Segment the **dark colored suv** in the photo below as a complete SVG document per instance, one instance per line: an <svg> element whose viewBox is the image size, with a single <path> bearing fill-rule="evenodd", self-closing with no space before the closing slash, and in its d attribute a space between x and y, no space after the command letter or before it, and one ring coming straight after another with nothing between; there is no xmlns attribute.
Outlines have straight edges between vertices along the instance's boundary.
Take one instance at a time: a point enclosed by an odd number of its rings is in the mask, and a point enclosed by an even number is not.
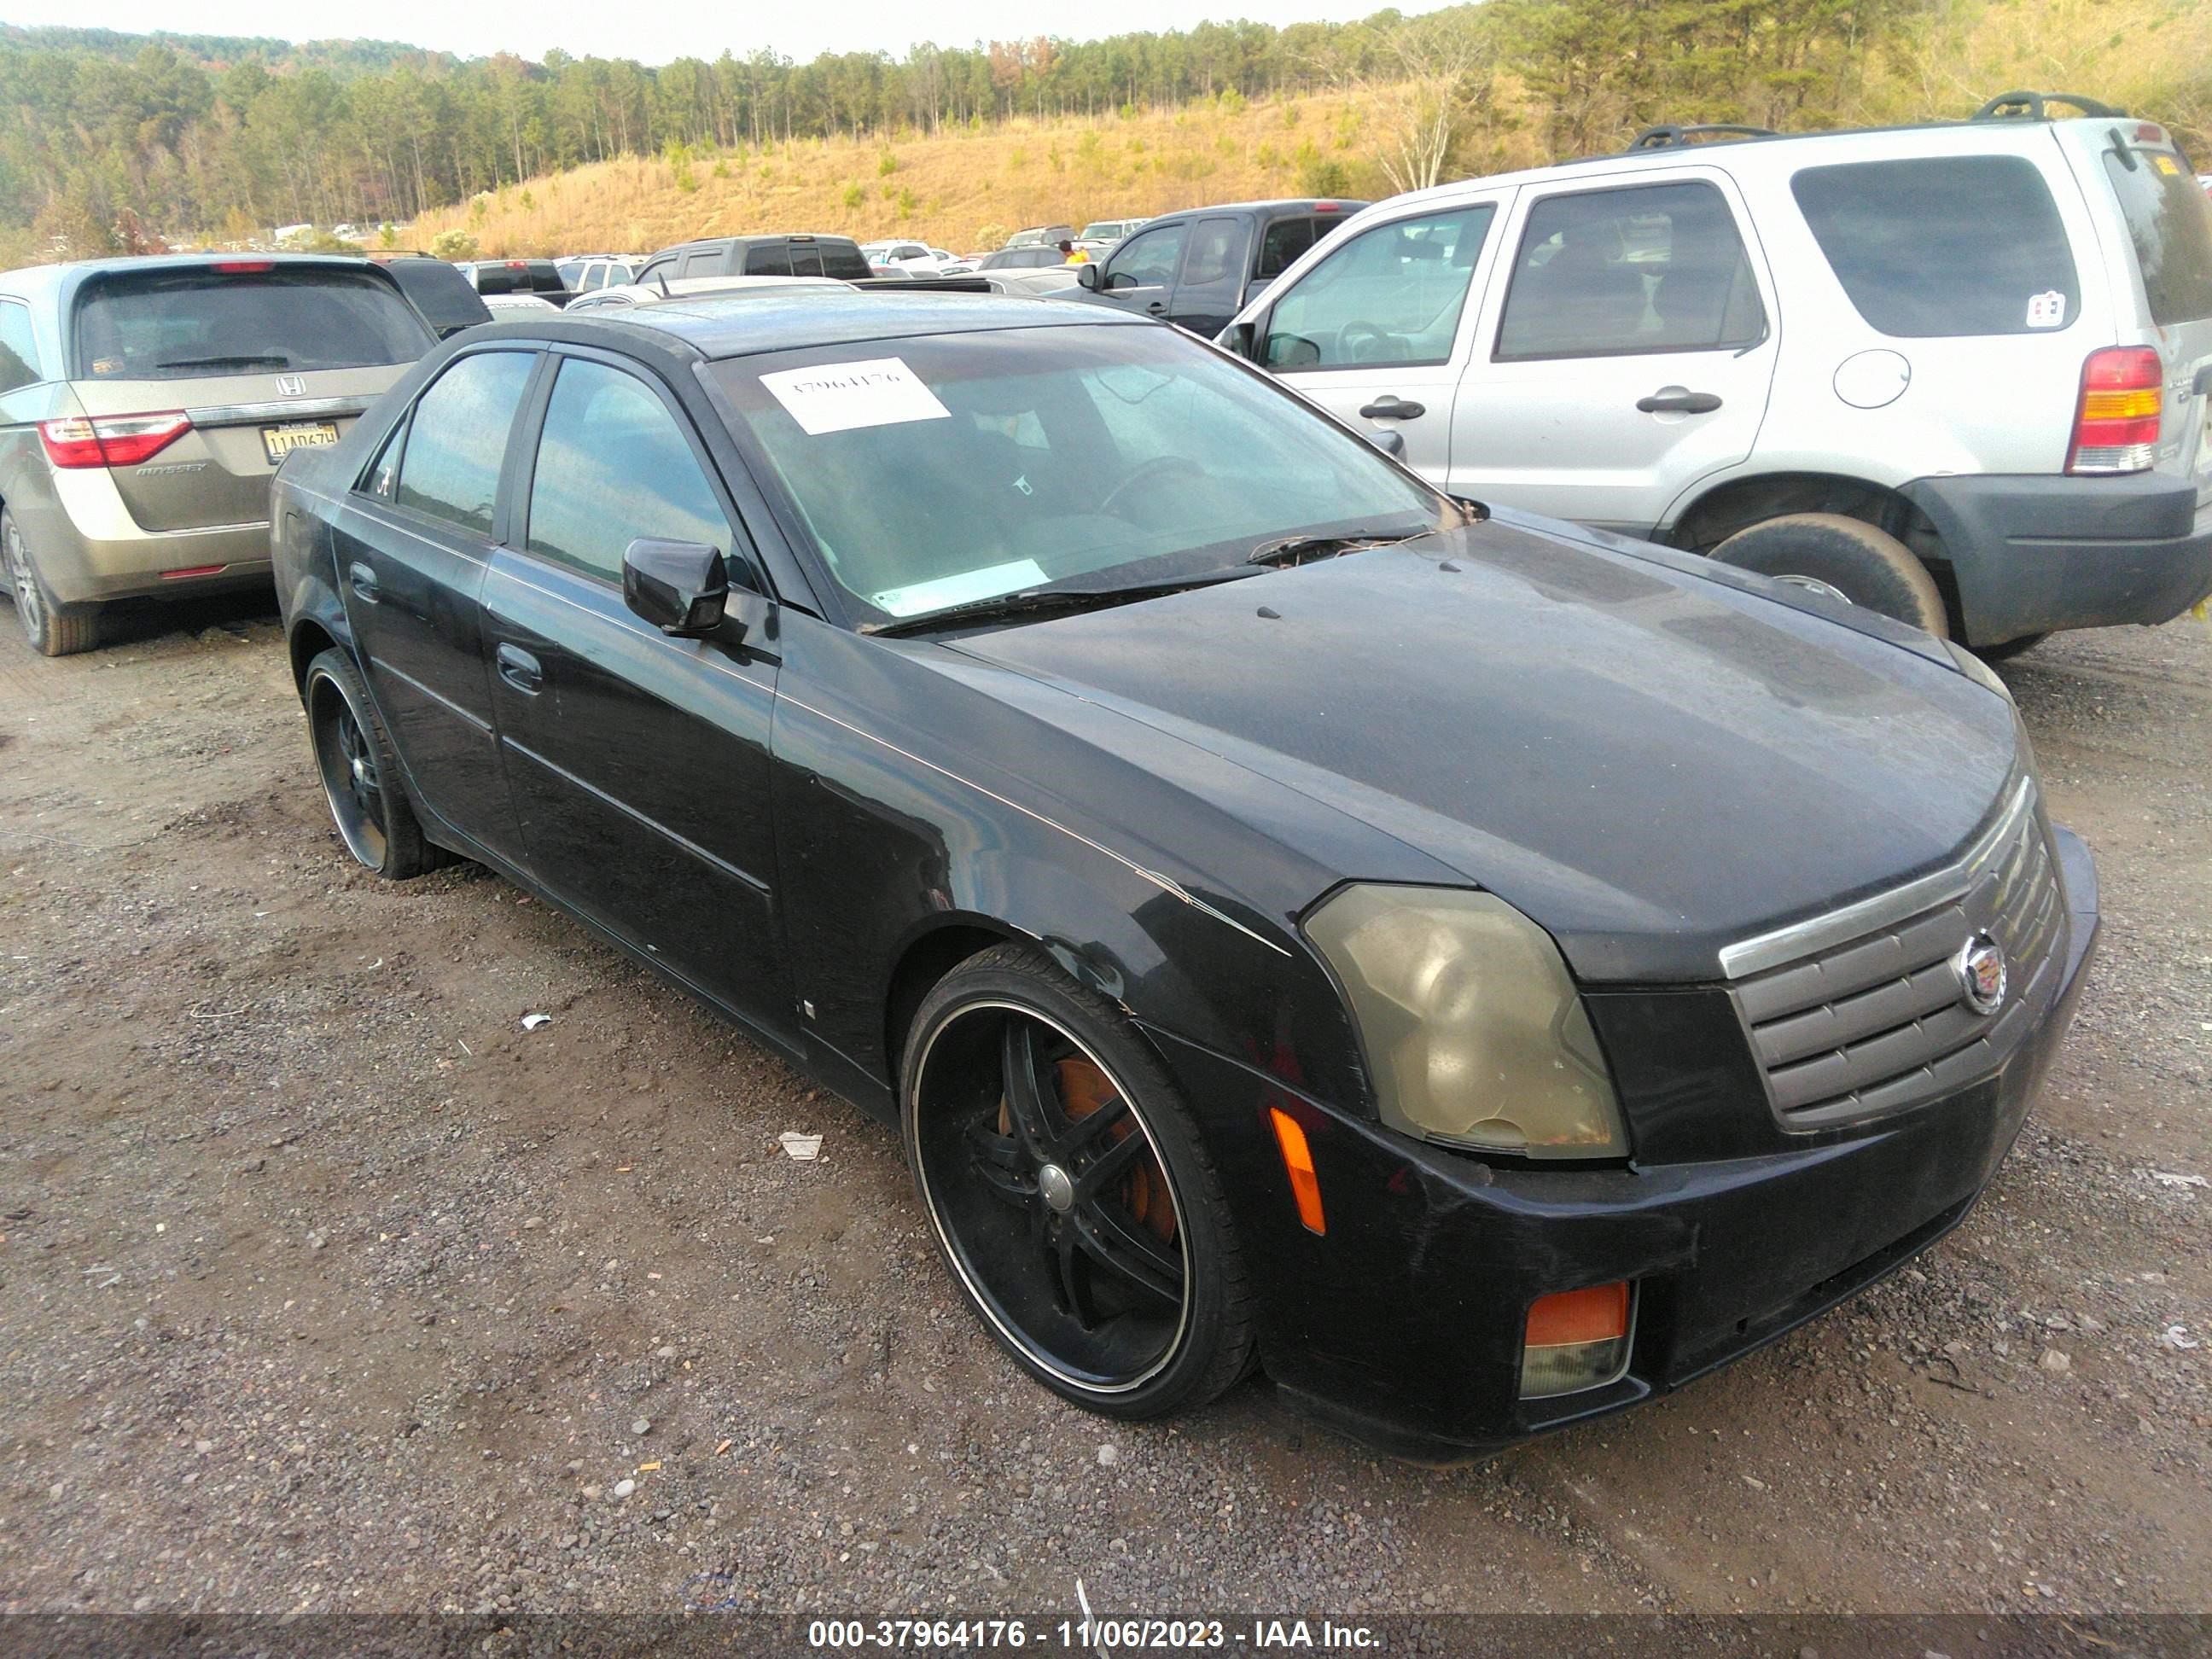
<svg viewBox="0 0 2212 1659"><path fill-rule="evenodd" d="M653 255L634 281L648 285L657 279L729 276L820 276L863 282L877 275L855 241L848 236L786 234L708 239L685 243Z"/></svg>
<svg viewBox="0 0 2212 1659"><path fill-rule="evenodd" d="M1162 216L1120 243L1103 261L1079 267L1079 288L1055 298L1103 304L1158 316L1210 337L1222 329L1246 303L1316 242L1366 204L1354 201L1300 199L1228 204Z"/></svg>

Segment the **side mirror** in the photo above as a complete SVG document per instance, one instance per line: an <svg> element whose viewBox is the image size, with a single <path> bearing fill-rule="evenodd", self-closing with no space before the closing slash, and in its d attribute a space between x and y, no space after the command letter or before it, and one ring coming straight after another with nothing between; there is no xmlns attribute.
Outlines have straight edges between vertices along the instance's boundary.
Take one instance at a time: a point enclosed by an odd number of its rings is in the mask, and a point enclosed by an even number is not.
<svg viewBox="0 0 2212 1659"><path fill-rule="evenodd" d="M1403 432L1397 429L1369 427L1362 430L1361 435L1376 448L1395 459L1403 459L1406 446Z"/></svg>
<svg viewBox="0 0 2212 1659"><path fill-rule="evenodd" d="M623 594L628 609L674 637L698 637L714 632L722 623L729 591L726 564L719 550L705 544L642 538L632 541L624 552Z"/></svg>
<svg viewBox="0 0 2212 1659"><path fill-rule="evenodd" d="M1096 292L1100 290L1103 283L1103 267L1095 263L1086 263L1076 267L1078 283L1085 289Z"/></svg>

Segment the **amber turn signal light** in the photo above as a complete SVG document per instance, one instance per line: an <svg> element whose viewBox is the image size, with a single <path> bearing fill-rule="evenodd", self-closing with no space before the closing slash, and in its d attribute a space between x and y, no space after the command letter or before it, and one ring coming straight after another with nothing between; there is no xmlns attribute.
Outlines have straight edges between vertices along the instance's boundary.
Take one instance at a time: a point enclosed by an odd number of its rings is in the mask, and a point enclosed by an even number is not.
<svg viewBox="0 0 2212 1659"><path fill-rule="evenodd" d="M1531 1305L1527 1317L1520 1392L1522 1398L1547 1397L1603 1386L1617 1379L1626 1368L1632 1305L1631 1285L1623 1281L1546 1296Z"/></svg>
<svg viewBox="0 0 2212 1659"><path fill-rule="evenodd" d="M1302 1224L1316 1235L1326 1235L1326 1224L1316 1172L1304 1131L1296 1120L1279 1108L1270 1108L1271 1119Z"/></svg>

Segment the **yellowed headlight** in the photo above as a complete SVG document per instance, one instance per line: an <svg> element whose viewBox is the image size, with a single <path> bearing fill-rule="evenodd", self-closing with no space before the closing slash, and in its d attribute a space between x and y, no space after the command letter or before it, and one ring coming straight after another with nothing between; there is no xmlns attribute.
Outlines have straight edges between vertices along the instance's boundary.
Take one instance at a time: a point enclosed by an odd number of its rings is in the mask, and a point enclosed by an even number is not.
<svg viewBox="0 0 2212 1659"><path fill-rule="evenodd" d="M1336 971L1352 1002L1385 1121L1408 1133L1462 1146L1552 1159L1624 1157L1626 1139L1611 1079L1583 1002L1557 947L1542 928L1492 894L1449 889L1356 885L1339 890L1307 919L1304 930Z"/></svg>

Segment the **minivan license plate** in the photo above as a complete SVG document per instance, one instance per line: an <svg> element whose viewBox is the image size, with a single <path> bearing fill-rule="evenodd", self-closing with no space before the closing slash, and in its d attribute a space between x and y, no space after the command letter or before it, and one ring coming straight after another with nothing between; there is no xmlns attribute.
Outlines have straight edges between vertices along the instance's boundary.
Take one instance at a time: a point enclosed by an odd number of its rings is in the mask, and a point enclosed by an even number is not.
<svg viewBox="0 0 2212 1659"><path fill-rule="evenodd" d="M336 445L339 435L335 423L329 421L291 423L262 428L262 434L268 459L272 465L281 462L285 455L296 449Z"/></svg>

